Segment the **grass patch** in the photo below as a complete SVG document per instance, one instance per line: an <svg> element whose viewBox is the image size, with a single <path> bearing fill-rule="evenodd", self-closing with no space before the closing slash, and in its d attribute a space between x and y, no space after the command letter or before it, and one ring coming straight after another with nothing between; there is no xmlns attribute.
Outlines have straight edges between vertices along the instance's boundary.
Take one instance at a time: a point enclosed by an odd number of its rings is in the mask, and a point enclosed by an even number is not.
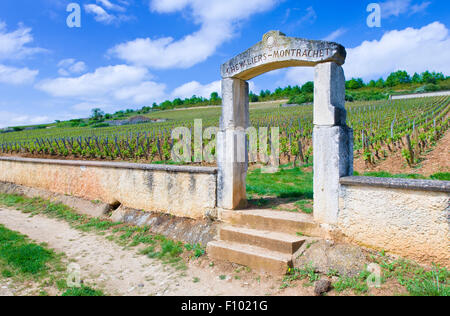
<svg viewBox="0 0 450 316"><path fill-rule="evenodd" d="M0 263L1 277L11 279L16 283L22 283L31 281L37 283L39 295L44 296L48 296L47 288L54 287L61 292L68 293L77 293L85 295L72 295L75 296L99 296L95 294L103 293L84 286L80 288L68 288L65 279L66 266L62 260L63 254L56 254L53 250L49 249L43 244L37 244L29 240L27 236L11 230L0 224ZM9 201L17 200L22 203L26 200L16 197L9 197ZM30 286L28 282L26 286Z"/></svg>
<svg viewBox="0 0 450 316"><path fill-rule="evenodd" d="M300 210L304 213L308 214L312 214L313 213L313 209L312 209L311 205L313 202L309 200L300 200L294 203L294 205Z"/></svg>
<svg viewBox="0 0 450 316"><path fill-rule="evenodd" d="M170 263L179 268L184 268L181 256L185 251L191 252L190 257L199 258L205 254L205 249L200 245L184 245L180 242L176 242L160 235L154 235L149 232L149 227L141 227L123 224L104 219L92 218L85 215L79 215L72 208L60 203L55 203L39 198L28 198L20 195L0 194L0 205L2 205L20 210L26 213L39 214L44 214L50 217L60 219L66 221L74 228L86 232L94 232L104 235L108 240L113 241L121 246L134 247L141 245L152 245L142 252L152 258L160 259L165 263Z"/></svg>
<svg viewBox="0 0 450 316"><path fill-rule="evenodd" d="M435 180L450 181L450 173L448 172L444 172L440 173L436 173L430 176L431 179Z"/></svg>
<svg viewBox="0 0 450 316"><path fill-rule="evenodd" d="M395 174L395 175L385 171L379 171L375 172L367 172L362 175L365 176L371 177L388 178L395 178L414 179L428 179L424 176L419 174Z"/></svg>
<svg viewBox="0 0 450 316"><path fill-rule="evenodd" d="M280 288L281 289L287 288L287 287L291 286L293 281L300 280L308 280L308 282L307 286L311 286L314 282L320 280L320 275L315 269L312 264L307 264L309 265L305 265L303 269L297 268L293 268L289 269L288 274L284 277L283 282L283 283Z"/></svg>
<svg viewBox="0 0 450 316"><path fill-rule="evenodd" d="M338 281L333 284L334 289L338 292L342 292L345 290L352 290L356 293L360 294L362 293L366 293L369 289L368 285L367 284L367 280L370 275L370 272L366 271L362 271L358 276L350 277L341 277Z"/></svg>
<svg viewBox="0 0 450 316"><path fill-rule="evenodd" d="M86 296L92 297L105 296L105 294L101 291L92 289L92 288L84 286L79 287L81 288L70 288L65 291L62 295L63 296L76 297L88 297Z"/></svg>
<svg viewBox="0 0 450 316"><path fill-rule="evenodd" d="M395 278L400 284L406 288L410 295L415 296L450 296L450 271L435 264L432 269L426 269L413 262L403 259L392 261L387 260L383 254L375 261L381 266L383 273L383 279Z"/></svg>
<svg viewBox="0 0 450 316"><path fill-rule="evenodd" d="M365 172L362 176L376 177L385 178L395 178L412 179L433 180L450 181L450 173L446 172L436 173L428 177L418 174L392 174L388 172L384 171L377 171L375 172ZM355 172L354 175L356 176L360 176L359 172Z"/></svg>
<svg viewBox="0 0 450 316"><path fill-rule="evenodd" d="M18 270L20 273L33 275L44 274L48 269L47 263L56 257L54 252L34 243L30 242L25 236L8 229L4 226L0 224L0 258L6 265ZM4 276L9 274L4 271L1 273Z"/></svg>
<svg viewBox="0 0 450 316"><path fill-rule="evenodd" d="M313 199L313 176L311 172L306 172L301 168L282 168L278 172L270 174L266 173L261 173L261 169L254 170L248 173L247 180L247 192L250 194L255 194L261 196L272 196L280 198L298 198Z"/></svg>

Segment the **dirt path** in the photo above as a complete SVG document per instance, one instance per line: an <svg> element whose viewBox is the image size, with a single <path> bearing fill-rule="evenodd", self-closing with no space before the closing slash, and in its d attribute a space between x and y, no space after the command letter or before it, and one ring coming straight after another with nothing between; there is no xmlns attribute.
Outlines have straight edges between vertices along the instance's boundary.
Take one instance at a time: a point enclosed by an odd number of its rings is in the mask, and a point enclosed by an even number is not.
<svg viewBox="0 0 450 316"><path fill-rule="evenodd" d="M281 278L277 279L266 275L260 276L252 272L236 272L235 270L225 269L218 264L211 267L208 258L189 262L187 271L178 271L156 259L151 259L137 253L135 249L125 249L99 235L81 232L72 228L65 222L38 215L33 217L15 210L0 209L0 222L10 229L26 235L31 239L40 243L45 242L49 247L66 254L70 261L75 261L81 268L81 275L84 282L111 295L140 295L144 296L155 295L174 295L189 296L206 295L210 296L221 295L313 295L313 288L299 288L280 290ZM6 285L0 284L0 294L7 294L11 292ZM225 281L220 279L220 275L226 275Z"/></svg>
<svg viewBox="0 0 450 316"><path fill-rule="evenodd" d="M11 285L7 283L1 282L0 283L0 297L13 296L13 292L10 289Z"/></svg>

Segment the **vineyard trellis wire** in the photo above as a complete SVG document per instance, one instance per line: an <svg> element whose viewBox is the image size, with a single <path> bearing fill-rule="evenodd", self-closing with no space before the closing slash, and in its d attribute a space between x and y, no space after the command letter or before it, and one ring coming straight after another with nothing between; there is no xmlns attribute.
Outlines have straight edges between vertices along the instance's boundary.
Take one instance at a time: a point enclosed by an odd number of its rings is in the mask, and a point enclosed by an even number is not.
<svg viewBox="0 0 450 316"><path fill-rule="evenodd" d="M174 127L184 126L193 131L194 120L180 115L178 119L169 120L165 122L109 127L97 129L89 128L58 128L16 132L0 135L0 154L30 155L34 157L47 156L76 159L97 159L148 162L170 162L173 143L170 133ZM400 151L406 162L411 166L417 162L417 158L443 136L449 127L450 96L388 101L352 102L346 104L348 125L354 130L354 148L356 157L361 157L369 164L373 164L395 152ZM258 109L251 108L251 125L257 129L261 127L280 127L280 150L282 158L289 162L311 163L312 153L313 112L311 105L285 108L275 107ZM206 109L201 114L203 128L218 125L220 109ZM164 116L164 111L157 114Z"/></svg>

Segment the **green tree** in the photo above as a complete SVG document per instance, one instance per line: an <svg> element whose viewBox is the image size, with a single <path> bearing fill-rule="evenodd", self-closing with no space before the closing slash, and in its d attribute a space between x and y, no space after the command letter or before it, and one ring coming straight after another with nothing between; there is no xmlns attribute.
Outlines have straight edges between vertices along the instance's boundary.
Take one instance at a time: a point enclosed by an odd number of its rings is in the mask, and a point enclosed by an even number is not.
<svg viewBox="0 0 450 316"><path fill-rule="evenodd" d="M376 83L376 87L379 88L384 88L385 86L385 80L384 82L383 78L380 78Z"/></svg>
<svg viewBox="0 0 450 316"><path fill-rule="evenodd" d="M411 82L411 78L407 72L405 71L398 71L390 74L386 80L386 86L391 87L401 84L405 83L409 83Z"/></svg>
<svg viewBox="0 0 450 316"><path fill-rule="evenodd" d="M220 100L219 99L219 94L216 92L212 92L210 96L210 99L212 102Z"/></svg>
<svg viewBox="0 0 450 316"><path fill-rule="evenodd" d="M91 118L96 121L99 120L101 120L105 114L100 108L95 108L91 110L92 115L91 113Z"/></svg>
<svg viewBox="0 0 450 316"><path fill-rule="evenodd" d="M364 83L362 79L360 78L354 79L356 78L352 78L352 79L346 82L346 88L349 89L359 89L363 87L364 87Z"/></svg>
<svg viewBox="0 0 450 316"><path fill-rule="evenodd" d="M257 102L259 101L259 97L255 94L252 92L250 92L249 95L249 101L252 102Z"/></svg>
<svg viewBox="0 0 450 316"><path fill-rule="evenodd" d="M422 83L422 79L420 75L418 73L414 73L414 74L411 81L413 83Z"/></svg>
<svg viewBox="0 0 450 316"><path fill-rule="evenodd" d="M301 91L303 93L313 93L314 91L314 83L312 81L308 81L310 82L307 82L302 86Z"/></svg>

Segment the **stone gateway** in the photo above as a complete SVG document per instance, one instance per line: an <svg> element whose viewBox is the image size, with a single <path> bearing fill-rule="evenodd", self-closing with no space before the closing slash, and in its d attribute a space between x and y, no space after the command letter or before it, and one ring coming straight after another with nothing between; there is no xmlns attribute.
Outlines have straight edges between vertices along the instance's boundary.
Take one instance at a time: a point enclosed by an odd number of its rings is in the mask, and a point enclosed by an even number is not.
<svg viewBox="0 0 450 316"><path fill-rule="evenodd" d="M341 66L345 63L346 49L337 43L288 37L279 31L270 31L264 35L262 41L227 62L221 66L223 107L219 131L217 137L218 159L218 186L217 199L218 207L227 210L236 210L246 206L246 177L248 162L237 159L240 153L248 150L245 139L245 131L249 126L249 90L247 80L273 70L289 67L315 67L314 116L314 215L316 221L325 224L335 224L337 220L339 200L340 177L353 175L353 132L346 124L345 95L345 76Z"/></svg>

